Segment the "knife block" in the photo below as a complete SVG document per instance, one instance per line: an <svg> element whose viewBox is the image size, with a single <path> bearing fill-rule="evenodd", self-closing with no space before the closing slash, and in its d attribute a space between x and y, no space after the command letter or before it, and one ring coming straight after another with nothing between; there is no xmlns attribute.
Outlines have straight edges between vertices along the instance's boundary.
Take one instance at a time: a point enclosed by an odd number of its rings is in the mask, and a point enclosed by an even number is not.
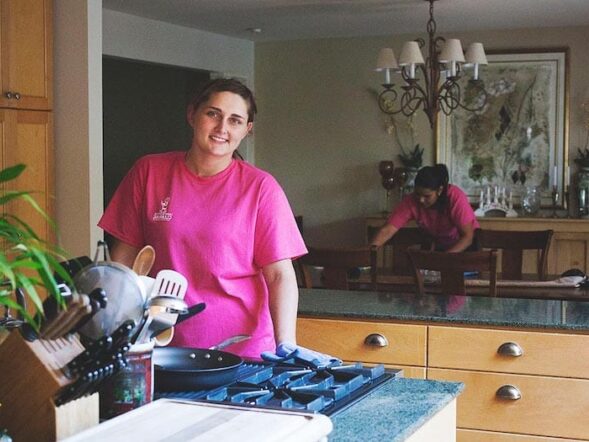
<svg viewBox="0 0 589 442"><path fill-rule="evenodd" d="M77 336L52 340L36 340L31 342L26 341L18 331L12 331L8 337L0 346L0 428L6 428L10 436L16 441L34 440L39 441L53 441L63 439L99 423L99 412L98 393L72 401L58 407L54 403L53 398L61 388L74 382L65 375L62 369L68 362L84 350Z"/></svg>

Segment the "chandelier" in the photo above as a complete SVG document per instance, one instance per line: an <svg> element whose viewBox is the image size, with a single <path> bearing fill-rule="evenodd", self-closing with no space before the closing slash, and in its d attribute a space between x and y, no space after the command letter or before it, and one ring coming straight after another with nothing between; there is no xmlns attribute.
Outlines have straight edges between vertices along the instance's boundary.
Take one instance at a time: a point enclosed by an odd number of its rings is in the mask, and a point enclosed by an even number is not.
<svg viewBox="0 0 589 442"><path fill-rule="evenodd" d="M384 90L378 96L379 107L386 114L393 115L401 113L406 116L412 116L420 107L425 112L432 128L440 109L447 115L459 107L472 112L480 110L485 106L487 97L483 83L479 78L479 65L488 64L482 43L472 43L464 55L460 40L436 37L436 23L433 16L434 0L424 0L429 2L429 11L430 17L427 23L428 43L428 55L425 60L421 51L426 42L421 38L404 43L398 63L392 48L384 48L379 52L376 70L385 72ZM463 92L458 82L466 67L473 67L473 74L469 82L477 98L473 107L468 107L464 102ZM391 72L400 74L405 83L401 88L400 100L396 103L399 95L391 81ZM417 78L417 72L421 72L423 82Z"/></svg>

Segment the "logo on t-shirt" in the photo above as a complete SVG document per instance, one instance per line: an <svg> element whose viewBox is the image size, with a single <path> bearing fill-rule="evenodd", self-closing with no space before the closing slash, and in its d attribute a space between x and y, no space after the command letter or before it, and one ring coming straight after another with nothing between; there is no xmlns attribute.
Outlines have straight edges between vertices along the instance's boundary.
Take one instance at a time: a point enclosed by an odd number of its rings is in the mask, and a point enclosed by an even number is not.
<svg viewBox="0 0 589 442"><path fill-rule="evenodd" d="M159 211L154 213L153 216L153 221L169 221L173 218L173 214L168 212L168 206L170 201L170 197L166 197L160 201L160 205L161 207Z"/></svg>

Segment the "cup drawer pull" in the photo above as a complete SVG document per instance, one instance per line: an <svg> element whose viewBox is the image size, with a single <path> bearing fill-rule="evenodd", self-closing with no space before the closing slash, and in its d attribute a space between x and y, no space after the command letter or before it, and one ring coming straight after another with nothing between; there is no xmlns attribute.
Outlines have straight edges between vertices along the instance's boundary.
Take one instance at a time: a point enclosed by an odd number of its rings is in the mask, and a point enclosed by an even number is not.
<svg viewBox="0 0 589 442"><path fill-rule="evenodd" d="M498 348L497 353L503 356L519 357L523 355L523 350L517 343L513 342L508 342L504 343Z"/></svg>
<svg viewBox="0 0 589 442"><path fill-rule="evenodd" d="M503 385L497 390L496 395L499 399L515 401L521 399L521 393L518 388L512 385Z"/></svg>
<svg viewBox="0 0 589 442"><path fill-rule="evenodd" d="M369 346L376 347L387 347L389 343L388 342L387 338L381 334L375 333L369 335L365 338L364 343Z"/></svg>

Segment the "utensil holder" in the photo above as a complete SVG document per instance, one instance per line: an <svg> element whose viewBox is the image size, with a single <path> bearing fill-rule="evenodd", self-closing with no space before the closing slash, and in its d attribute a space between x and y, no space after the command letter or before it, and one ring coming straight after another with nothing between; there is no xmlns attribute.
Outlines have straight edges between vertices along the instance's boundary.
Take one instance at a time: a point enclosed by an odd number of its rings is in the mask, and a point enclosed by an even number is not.
<svg viewBox="0 0 589 442"><path fill-rule="evenodd" d="M63 439L99 423L99 405L97 393L67 403L58 407L52 399L60 389L72 383L73 379L68 378L62 368L72 359L85 349L75 335L67 339L26 341L15 329L0 346L0 428L6 428L13 440L55 441Z"/></svg>

